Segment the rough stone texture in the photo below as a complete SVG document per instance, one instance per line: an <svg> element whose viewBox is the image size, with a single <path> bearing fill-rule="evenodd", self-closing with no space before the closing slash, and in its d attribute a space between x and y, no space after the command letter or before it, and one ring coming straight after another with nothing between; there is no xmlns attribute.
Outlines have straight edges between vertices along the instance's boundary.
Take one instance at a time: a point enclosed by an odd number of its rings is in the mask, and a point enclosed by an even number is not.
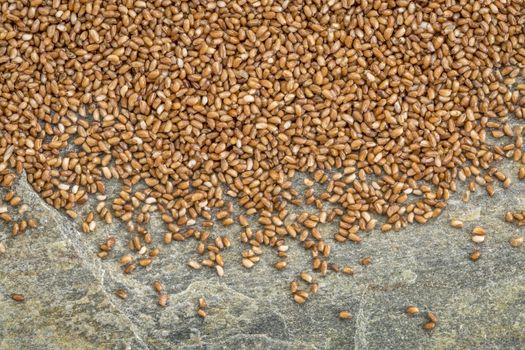
<svg viewBox="0 0 525 350"><path fill-rule="evenodd" d="M523 235L523 229L504 222L503 215L506 210L525 209L525 184L515 180L510 190L499 189L492 199L479 189L467 205L454 198L441 217L425 225L413 225L399 233L382 233L377 230L366 234L364 244L334 244L332 261L340 266L348 264L355 268L355 276L331 273L325 279L313 274L322 288L304 305L295 305L288 291L289 282L301 271L309 270L310 258L296 242L290 241L288 269L278 272L272 266L277 259L275 252L268 249L259 264L249 271L240 265L240 251L245 248L238 240L239 226L215 227L210 234L228 234L234 245L225 252L225 277L219 278L211 269L191 270L185 265L188 258L198 259L194 241L176 242L168 247L160 244L163 227L153 226L152 232L162 253L148 269L137 269L132 275L123 275L117 261L121 255L128 252L127 241L130 237L120 225L98 226L96 232L86 235L78 231L79 225L47 205L36 195L22 178L15 187L41 223L41 227L16 238L6 238L8 226L0 222L0 240L4 240L8 251L0 257L0 349L360 349L521 349L525 347L525 247L512 248L508 242L512 236ZM469 232L476 224L488 228L488 239L481 246L482 256L475 264L467 257L473 248ZM403 310L409 304L417 305L423 310L433 310L439 316L439 324L433 332L423 332L424 314L408 317ZM107 259L101 260L95 256L99 246L110 234L118 238L117 246ZM155 279L161 279L171 297L166 308L159 307L152 284ZM200 296L206 297L208 317L203 320L196 316L197 301ZM448 223L451 218L464 219L465 227L460 230L451 228ZM321 231L329 242L337 226L324 225ZM114 295L116 288L125 288L129 294L129 300L121 300ZM16 303L10 299L10 293L22 293L27 297L24 303ZM352 319L340 320L337 313L342 310L351 310ZM363 256L372 256L372 264L365 268L358 263ZM505 164L506 173L516 175L517 165Z"/></svg>

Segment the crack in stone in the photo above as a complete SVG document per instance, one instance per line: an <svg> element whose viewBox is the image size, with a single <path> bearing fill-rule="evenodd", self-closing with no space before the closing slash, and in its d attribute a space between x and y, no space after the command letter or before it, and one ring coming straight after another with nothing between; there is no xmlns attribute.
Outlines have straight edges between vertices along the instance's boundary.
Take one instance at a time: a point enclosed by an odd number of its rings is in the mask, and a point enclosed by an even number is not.
<svg viewBox="0 0 525 350"><path fill-rule="evenodd" d="M104 288L105 273L107 272L100 263L87 253L88 250L84 243L80 240L81 233L72 226L68 219L64 218L62 222L58 222L57 217L63 217L63 215L40 198L37 193L35 193L32 187L28 184L24 173L23 180L18 185L26 188L26 193L29 193L33 200L38 202L44 207L51 211L57 212L57 215L51 217L56 228L58 228L58 232L65 241L70 244L72 248L80 259L80 264L84 265L92 275L94 279L98 281L100 286L100 290L106 297L109 303L119 315L129 322L128 324L129 329L139 343L144 349L149 350L147 343L145 342L136 325L129 316L116 306L107 292ZM75 240L71 238L70 234L63 228L66 226L68 231L74 233L79 239ZM131 350L131 346L128 343L127 348Z"/></svg>
<svg viewBox="0 0 525 350"><path fill-rule="evenodd" d="M368 343L366 338L366 334L367 320L364 314L363 302L368 288L368 284L364 289L359 302L359 308L356 314L356 329L354 339L354 350L363 350L368 349Z"/></svg>

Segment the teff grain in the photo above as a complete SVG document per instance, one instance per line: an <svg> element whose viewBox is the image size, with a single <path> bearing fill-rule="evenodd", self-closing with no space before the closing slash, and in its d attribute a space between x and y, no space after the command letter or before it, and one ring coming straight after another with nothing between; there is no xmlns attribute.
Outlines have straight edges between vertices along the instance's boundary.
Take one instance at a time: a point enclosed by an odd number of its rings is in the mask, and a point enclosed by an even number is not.
<svg viewBox="0 0 525 350"><path fill-rule="evenodd" d="M481 254L480 250L475 250L471 252L469 257L470 259L471 260L475 262L476 261L481 257Z"/></svg>
<svg viewBox="0 0 525 350"><path fill-rule="evenodd" d="M128 299L128 293L123 289L117 289L115 293L119 298L124 300Z"/></svg>
<svg viewBox="0 0 525 350"><path fill-rule="evenodd" d="M410 305L409 307L408 305L405 311L408 315L412 316L418 314L420 311L418 307L413 305Z"/></svg>
<svg viewBox="0 0 525 350"><path fill-rule="evenodd" d="M278 240L299 239L312 254L312 267L326 275L331 248L317 227L341 216L335 239L338 243L364 241L363 231L372 230L378 222L373 215L385 216L381 231L398 231L413 223L425 224L440 215L459 182L466 182L465 202L477 188L484 187L489 196L495 195L495 179L508 188L512 180L495 166L504 157L524 163L522 127L512 127L507 116L525 119L523 72L525 49L522 3L497 0L485 7L475 3L450 6L449 2L401 2L399 11L379 2L303 2L292 0L276 7L267 1L221 1L202 6L193 1L176 8L159 2L129 1L126 6L90 4L86 7L34 0L10 2L0 26L1 106L0 136L0 186L11 187L21 173L47 203L78 219L79 207L96 197L98 202L81 226L86 234L96 229L95 212L108 224L120 218L131 233L131 249L140 254L138 266L149 266L160 251L149 246L157 236L146 228L157 213L168 229L162 238L165 245L193 238L199 241L203 262L189 261L190 268L214 267L221 277L224 263L218 252L230 246L220 239L210 250L207 232L199 232L199 227L214 228L213 212L224 226L234 225L234 204L224 199L228 194L246 213L239 217L242 242L252 245L253 255L243 256L242 265L250 269L257 263L263 246L278 247ZM316 208L320 214L303 213L295 221L286 216L289 205L304 205L292 181L298 172L305 172L305 203ZM1 207L0 220L12 223L13 237L24 231L26 224ZM106 193L107 180L119 182L122 188L119 193ZM21 198L11 191L4 200L12 206L20 206ZM506 214L506 221L525 224L522 213ZM485 240L485 231L477 230L470 239L477 244ZM256 233L248 229L252 220L264 226ZM129 274L136 268L131 260L122 263ZM111 249L107 245L98 254L106 257ZM520 168L518 178L525 179L525 168ZM327 214L326 205L340 206ZM284 269L286 262L282 259L275 267ZM452 220L451 227L461 227L459 220ZM288 251L278 250L281 259Z"/></svg>
<svg viewBox="0 0 525 350"><path fill-rule="evenodd" d="M12 293L14 294L11 294L12 301L13 300L17 302L21 302L25 301L25 296L21 294L16 293Z"/></svg>
<svg viewBox="0 0 525 350"><path fill-rule="evenodd" d="M520 236L521 237L515 237L511 238L510 243L512 247L519 247L523 245L524 239L524 238ZM0 251L1 253L1 248Z"/></svg>
<svg viewBox="0 0 525 350"><path fill-rule="evenodd" d="M462 228L463 226L463 222L460 220L451 220L450 225L452 226L450 227L457 228Z"/></svg>
<svg viewBox="0 0 525 350"><path fill-rule="evenodd" d="M424 330L429 331L433 330L436 326L436 323L431 321L424 323L422 327Z"/></svg>
<svg viewBox="0 0 525 350"><path fill-rule="evenodd" d="M342 319L347 319L351 318L351 313L348 311L344 310L339 312L339 318Z"/></svg>

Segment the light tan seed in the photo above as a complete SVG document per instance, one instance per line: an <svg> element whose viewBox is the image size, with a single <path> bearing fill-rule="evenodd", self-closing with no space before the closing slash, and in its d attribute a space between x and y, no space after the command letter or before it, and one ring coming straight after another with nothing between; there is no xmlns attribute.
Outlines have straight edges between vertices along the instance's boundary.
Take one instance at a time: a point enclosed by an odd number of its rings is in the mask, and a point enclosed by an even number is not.
<svg viewBox="0 0 525 350"><path fill-rule="evenodd" d="M511 246L514 247L519 247L523 245L524 239L524 238L520 236L521 237L513 237L510 241ZM1 253L1 248L0 251Z"/></svg>
<svg viewBox="0 0 525 350"><path fill-rule="evenodd" d="M169 297L167 294L163 293L162 292L159 296L158 301L159 306L164 307L166 308Z"/></svg>
<svg viewBox="0 0 525 350"><path fill-rule="evenodd" d="M450 225L452 226L450 227L457 228L462 228L463 226L463 222L460 220L451 220Z"/></svg>
<svg viewBox="0 0 525 350"><path fill-rule="evenodd" d="M124 300L128 299L128 293L123 289L117 289L115 293L119 298Z"/></svg>
<svg viewBox="0 0 525 350"><path fill-rule="evenodd" d="M340 311L339 314L339 318L342 319L347 319L351 318L351 315L349 311L343 310L345 311Z"/></svg>
<svg viewBox="0 0 525 350"><path fill-rule="evenodd" d="M475 235L480 235L482 236L486 234L486 230L484 228L477 226L479 227L475 227L472 231L472 234Z"/></svg>
<svg viewBox="0 0 525 350"><path fill-rule="evenodd" d="M242 260L242 265L246 268L250 269L251 268L255 265L254 264L250 259L245 258L243 259Z"/></svg>

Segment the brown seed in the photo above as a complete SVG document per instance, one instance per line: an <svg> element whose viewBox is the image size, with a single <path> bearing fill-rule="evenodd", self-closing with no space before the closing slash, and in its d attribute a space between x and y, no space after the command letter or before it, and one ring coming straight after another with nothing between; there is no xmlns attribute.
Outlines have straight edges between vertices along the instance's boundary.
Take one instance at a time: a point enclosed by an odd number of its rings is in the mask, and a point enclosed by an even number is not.
<svg viewBox="0 0 525 350"><path fill-rule="evenodd" d="M479 227L475 227L472 231L472 234L475 235L477 235L482 236L486 234L486 230L484 228L477 226Z"/></svg>
<svg viewBox="0 0 525 350"><path fill-rule="evenodd" d="M420 311L418 307L416 306L410 305L409 307L408 305L405 311L410 316L418 314Z"/></svg>
<svg viewBox="0 0 525 350"><path fill-rule="evenodd" d="M21 294L20 294L15 293L11 294L12 301L13 300L17 302L21 302L25 301L25 296Z"/></svg>
<svg viewBox="0 0 525 350"><path fill-rule="evenodd" d="M254 263L249 259L246 258L242 260L242 263L244 267L249 269L253 267L254 265Z"/></svg>
<svg viewBox="0 0 525 350"><path fill-rule="evenodd" d="M159 306L164 307L166 308L169 297L167 294L163 293L162 292L159 296L158 302Z"/></svg>
<svg viewBox="0 0 525 350"><path fill-rule="evenodd" d="M367 256L367 257L362 258L360 262L361 265L366 266L370 265L371 261L371 257Z"/></svg>
<svg viewBox="0 0 525 350"><path fill-rule="evenodd" d="M308 283L312 283L313 279L311 275L306 272L305 273L304 271L300 273L300 277L306 282Z"/></svg>
<svg viewBox="0 0 525 350"><path fill-rule="evenodd" d="M274 265L277 270L282 270L286 268L287 264L287 262L285 261L279 261Z"/></svg>
<svg viewBox="0 0 525 350"><path fill-rule="evenodd" d="M429 331L433 330L435 328L436 324L435 322L430 321L425 323L424 323L422 327L424 330Z"/></svg>
<svg viewBox="0 0 525 350"><path fill-rule="evenodd" d="M160 281L156 280L153 282L153 286L154 290L158 293L161 293L163 291L163 287Z"/></svg>
<svg viewBox="0 0 525 350"><path fill-rule="evenodd" d="M203 309L199 309L197 312L199 317L204 318L208 315L207 314Z"/></svg>
<svg viewBox="0 0 525 350"><path fill-rule="evenodd" d="M198 302L200 310L201 309L205 309L207 306L207 304L205 299L201 297L202 298L199 298Z"/></svg>
<svg viewBox="0 0 525 350"><path fill-rule="evenodd" d="M147 267L147 266L151 265L152 261L152 259L148 258L144 258L139 260L139 265L143 267Z"/></svg>
<svg viewBox="0 0 525 350"><path fill-rule="evenodd" d="M513 237L510 241L511 246L514 247L519 247L523 245L524 239L524 238L520 236L521 237ZM0 251L1 253L1 248Z"/></svg>
<svg viewBox="0 0 525 350"><path fill-rule="evenodd" d="M294 301L298 304L304 304L306 300L307 299L302 296L297 294L294 294L293 299L294 297Z"/></svg>
<svg viewBox="0 0 525 350"><path fill-rule="evenodd" d="M349 266L345 266L344 268L343 266L342 272L346 274L353 275L354 273L353 269Z"/></svg>
<svg viewBox="0 0 525 350"><path fill-rule="evenodd" d="M128 293L123 289L117 289L115 293L119 298L124 300L128 299Z"/></svg>
<svg viewBox="0 0 525 350"><path fill-rule="evenodd" d="M200 263L199 263L195 261L191 260L186 264L193 269L200 269L202 267Z"/></svg>
<svg viewBox="0 0 525 350"><path fill-rule="evenodd" d="M518 177L520 180L525 178L525 167L520 167L518 174Z"/></svg>
<svg viewBox="0 0 525 350"><path fill-rule="evenodd" d="M524 165L523 127L507 120L510 114L517 119L525 118L523 11L521 1L458 4L448 1L415 3L401 0L399 11L378 1L310 1L282 6L273 1L224 1L166 6L171 1L151 2L140 0L80 5L76 2L31 0L3 2L0 26L0 107L0 186L12 187L21 175L47 204L74 218L85 209L92 212L80 225L84 233L96 232L95 213L109 225L114 217L124 222L131 235L131 248L141 259L157 257L159 248L149 247L161 237L145 229L154 217L161 217L168 230L162 239L166 245L194 238L203 257L193 268L224 266L221 251L229 246L220 238L209 242L209 233L198 230L214 227L215 212L224 225L233 225L237 204L243 212L241 242L251 244L254 255L244 256L251 268L259 259L264 247L278 247L281 238L297 238L312 255L312 266L322 274L339 269L327 261L332 249L319 225L341 218L335 242L363 242L363 231L372 230L383 216L382 232L399 231L413 223L425 224L440 215L461 181L469 188L461 197L466 203L481 186L489 196L495 195L495 179L508 189L512 179L496 167L503 157ZM19 235L32 224L1 207L0 221L12 221L12 235ZM28 210L11 190L4 202L18 206L20 216ZM315 206L319 213L288 214L291 206L304 206ZM264 226L257 232L249 232L249 215ZM519 226L525 225L522 212L505 219ZM472 242L483 243L487 234L472 234ZM107 256L111 245L106 243L99 256ZM105 191L110 180L120 191ZM525 178L525 168L519 169L518 178ZM277 250L282 259L289 251ZM133 271L131 260L124 269ZM304 184L296 187L299 176Z"/></svg>
<svg viewBox="0 0 525 350"><path fill-rule="evenodd" d="M437 323L437 316L434 312L430 311L428 311L427 314L427 318L432 322Z"/></svg>
<svg viewBox="0 0 525 350"><path fill-rule="evenodd" d="M123 255L119 260L119 264L121 265L125 265L133 261L133 257L130 255Z"/></svg>
<svg viewBox="0 0 525 350"><path fill-rule="evenodd" d="M345 310L346 311L340 311L339 314L339 318L344 319L349 319L351 316L350 312Z"/></svg>
<svg viewBox="0 0 525 350"><path fill-rule="evenodd" d="M478 260L480 258L481 254L482 253L478 250L473 250L475 251L471 252L470 256L470 260L474 261L474 262Z"/></svg>

